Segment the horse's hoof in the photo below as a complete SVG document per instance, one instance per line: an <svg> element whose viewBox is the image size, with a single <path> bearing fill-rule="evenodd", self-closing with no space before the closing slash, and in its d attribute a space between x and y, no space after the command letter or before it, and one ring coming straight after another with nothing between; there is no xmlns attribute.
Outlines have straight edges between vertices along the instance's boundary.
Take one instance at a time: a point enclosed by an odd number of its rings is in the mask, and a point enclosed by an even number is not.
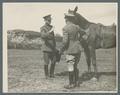
<svg viewBox="0 0 120 95"><path fill-rule="evenodd" d="M88 70L88 73L91 73L91 70Z"/></svg>
<svg viewBox="0 0 120 95"><path fill-rule="evenodd" d="M65 85L64 88L68 89L72 89L76 87L74 84L70 84L72 85Z"/></svg>
<svg viewBox="0 0 120 95"><path fill-rule="evenodd" d="M50 78L55 78L55 76L54 75L50 75Z"/></svg>
<svg viewBox="0 0 120 95"><path fill-rule="evenodd" d="M78 81L75 85L75 87L80 87L80 84L83 84L79 82Z"/></svg>

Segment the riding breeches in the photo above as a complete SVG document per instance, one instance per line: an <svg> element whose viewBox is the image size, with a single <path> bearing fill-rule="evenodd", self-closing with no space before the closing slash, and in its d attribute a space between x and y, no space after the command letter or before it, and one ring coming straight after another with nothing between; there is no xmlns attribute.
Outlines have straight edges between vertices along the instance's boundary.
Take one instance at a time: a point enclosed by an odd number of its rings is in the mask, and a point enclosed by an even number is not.
<svg viewBox="0 0 120 95"><path fill-rule="evenodd" d="M75 70L76 68L77 70L77 64L79 63L80 57L81 54L79 53L80 54L76 54L66 55L66 60L69 73L70 72Z"/></svg>
<svg viewBox="0 0 120 95"><path fill-rule="evenodd" d="M43 52L43 56L45 65L48 65L50 62L51 60L51 64L55 64L56 60L56 58L55 53L51 52Z"/></svg>

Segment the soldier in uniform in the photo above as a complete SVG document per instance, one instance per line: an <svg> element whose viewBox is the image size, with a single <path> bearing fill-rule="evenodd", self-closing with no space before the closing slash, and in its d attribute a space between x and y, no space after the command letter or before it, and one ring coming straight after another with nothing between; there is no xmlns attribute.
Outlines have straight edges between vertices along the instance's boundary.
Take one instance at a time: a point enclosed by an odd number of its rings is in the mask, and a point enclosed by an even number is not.
<svg viewBox="0 0 120 95"><path fill-rule="evenodd" d="M45 62L44 67L45 77L47 78L51 77L52 79L54 76L54 72L56 60L56 54L55 56L56 52L56 43L54 33L54 28L51 24L51 15L48 15L43 17L45 22L45 26L44 24L40 29L41 33L41 39L42 37L44 44L43 42L42 48L43 52L44 64ZM48 66L51 61L50 70L49 72L48 67Z"/></svg>
<svg viewBox="0 0 120 95"><path fill-rule="evenodd" d="M66 24L63 29L63 44L61 49L60 50L61 55L65 50L65 52L67 65L69 74L69 84L64 86L66 87L65 88L69 89L72 88L79 86L79 69L77 68L77 64L78 64L80 59L82 47L79 40L81 36L80 35L81 33L80 28L77 24L76 26L73 22L74 20L74 15L69 14L65 14L65 18Z"/></svg>

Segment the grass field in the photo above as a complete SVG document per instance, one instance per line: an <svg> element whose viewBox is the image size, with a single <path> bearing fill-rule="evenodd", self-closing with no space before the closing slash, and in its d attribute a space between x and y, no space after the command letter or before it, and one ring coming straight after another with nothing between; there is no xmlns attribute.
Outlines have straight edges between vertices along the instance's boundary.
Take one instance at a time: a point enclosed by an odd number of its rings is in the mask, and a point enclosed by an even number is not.
<svg viewBox="0 0 120 95"><path fill-rule="evenodd" d="M74 89L70 89L70 90L64 88L64 85L68 83L68 77L66 72L67 70L67 64L65 63L64 54L62 57L60 63L57 63L56 66L55 71L55 75L56 75L54 79L50 79L46 80L44 77L43 66L44 62L43 64L42 52L39 50L25 50L9 49L8 52L8 91L11 92L18 92L16 93L23 92L35 93L48 92L72 92L91 91L115 91L116 89L116 72L115 53L115 48L111 48L113 49L101 49L97 50L97 61L99 76L99 81L86 80L83 80L82 84L78 87ZM86 61L84 55L84 53L82 53L81 59L79 64L80 76L85 72L87 71L87 66Z"/></svg>

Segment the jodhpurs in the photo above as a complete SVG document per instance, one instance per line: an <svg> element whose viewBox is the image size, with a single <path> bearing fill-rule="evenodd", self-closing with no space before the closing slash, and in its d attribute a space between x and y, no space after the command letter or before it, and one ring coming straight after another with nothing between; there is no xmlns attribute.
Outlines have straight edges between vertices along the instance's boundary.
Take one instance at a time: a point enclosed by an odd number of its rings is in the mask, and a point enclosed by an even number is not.
<svg viewBox="0 0 120 95"><path fill-rule="evenodd" d="M55 64L56 60L56 58L55 53L51 52L43 52L44 64L47 65L50 63L51 60L51 64Z"/></svg>

